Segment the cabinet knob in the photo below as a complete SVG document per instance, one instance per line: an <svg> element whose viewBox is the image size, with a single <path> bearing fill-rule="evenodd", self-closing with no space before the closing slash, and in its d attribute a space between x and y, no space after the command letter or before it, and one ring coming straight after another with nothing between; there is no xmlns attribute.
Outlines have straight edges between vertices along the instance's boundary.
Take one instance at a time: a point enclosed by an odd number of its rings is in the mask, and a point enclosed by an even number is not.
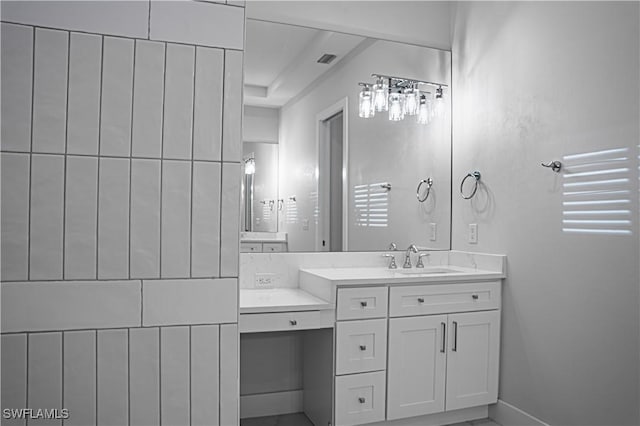
<svg viewBox="0 0 640 426"><path fill-rule="evenodd" d="M362 308L367 307L367 302L365 301L361 301L360 304Z"/></svg>
<svg viewBox="0 0 640 426"><path fill-rule="evenodd" d="M361 351L365 351L366 349L366 345L360 345L359 347Z"/></svg>
<svg viewBox="0 0 640 426"><path fill-rule="evenodd" d="M366 401L367 400L363 397L359 397L358 399L359 403L364 404Z"/></svg>
<svg viewBox="0 0 640 426"><path fill-rule="evenodd" d="M419 303L424 303L424 298L422 297L420 297L417 299Z"/></svg>
<svg viewBox="0 0 640 426"><path fill-rule="evenodd" d="M473 294L472 297L472 299L476 300L480 297L476 294Z"/></svg>
<svg viewBox="0 0 640 426"><path fill-rule="evenodd" d="M297 325L297 320L290 320L290 324L293 326Z"/></svg>

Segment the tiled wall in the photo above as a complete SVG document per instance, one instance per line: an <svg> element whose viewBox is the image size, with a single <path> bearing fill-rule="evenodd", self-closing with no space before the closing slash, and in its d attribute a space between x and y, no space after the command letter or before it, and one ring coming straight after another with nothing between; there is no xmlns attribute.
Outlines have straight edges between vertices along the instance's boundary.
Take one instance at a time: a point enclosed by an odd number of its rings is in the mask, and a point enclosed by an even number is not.
<svg viewBox="0 0 640 426"><path fill-rule="evenodd" d="M2 208L2 408L69 408L71 417L63 424L166 424L236 424L238 415L238 363L237 298L244 10L242 2L52 2L3 2L2 17L2 135L1 148ZM61 424L61 420L30 420L27 424ZM2 419L2 424L25 424L25 420Z"/></svg>

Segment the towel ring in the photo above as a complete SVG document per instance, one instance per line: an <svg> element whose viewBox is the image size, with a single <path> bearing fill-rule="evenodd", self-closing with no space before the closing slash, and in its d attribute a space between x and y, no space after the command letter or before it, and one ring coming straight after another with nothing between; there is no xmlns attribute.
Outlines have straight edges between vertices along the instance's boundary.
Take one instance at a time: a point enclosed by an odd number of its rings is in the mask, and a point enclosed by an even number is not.
<svg viewBox="0 0 640 426"><path fill-rule="evenodd" d="M460 192L463 199L471 199L476 193L481 176L481 173L478 171L473 171L475 172L468 173L463 179L460 185ZM470 195L466 196L463 192L463 186L465 182L469 177L471 177L475 179L475 185Z"/></svg>
<svg viewBox="0 0 640 426"><path fill-rule="evenodd" d="M417 200L422 203L426 201L430 195L430 191L432 187L433 183L433 180L430 176L429 178L425 180L425 179L420 180L419 184L418 184L416 192ZM427 185L427 190L425 195L422 199L420 196L420 190L421 186L426 183Z"/></svg>

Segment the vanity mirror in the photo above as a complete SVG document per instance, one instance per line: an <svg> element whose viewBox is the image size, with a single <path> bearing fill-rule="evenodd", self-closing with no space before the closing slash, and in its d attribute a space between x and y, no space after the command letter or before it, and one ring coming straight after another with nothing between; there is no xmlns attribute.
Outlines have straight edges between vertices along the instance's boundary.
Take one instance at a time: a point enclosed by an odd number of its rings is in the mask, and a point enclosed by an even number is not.
<svg viewBox="0 0 640 426"><path fill-rule="evenodd" d="M290 251L353 251L386 250L392 241L401 249L413 244L430 249L450 249L451 175L451 132L450 103L451 55L448 51L298 26L248 19L246 29L244 95L243 154L246 175L243 181L242 230L276 233L287 241L284 249ZM367 95L375 96L378 82L386 85L384 98L419 89L413 116L404 105L388 104L388 110L372 109L363 114L367 106ZM419 113L421 100L432 105L428 119ZM434 114L439 83L442 87L439 115ZM244 232L240 242L249 242L251 235ZM400 111L405 119L395 121ZM421 84L416 82L433 82L437 85Z"/></svg>

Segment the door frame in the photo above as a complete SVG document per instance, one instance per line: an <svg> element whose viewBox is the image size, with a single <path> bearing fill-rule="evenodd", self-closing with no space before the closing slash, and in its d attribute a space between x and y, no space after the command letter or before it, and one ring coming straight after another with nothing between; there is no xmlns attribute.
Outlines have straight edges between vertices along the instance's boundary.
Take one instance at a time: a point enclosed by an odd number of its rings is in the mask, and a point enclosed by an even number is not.
<svg viewBox="0 0 640 426"><path fill-rule="evenodd" d="M328 191L329 183L329 174L319 172L328 166L328 151L327 149L328 133L324 124L326 120L342 111L343 117L342 181L342 247L343 251L348 251L348 159L349 148L348 137L348 97L344 97L332 105L318 113L316 116L316 152L318 160L318 167L316 170L316 176L318 200L318 219L316 230L315 247L316 251L329 251L329 246L322 247L323 237L327 236L329 232L328 227L328 217L323 217L322 212L329 209L329 195Z"/></svg>

